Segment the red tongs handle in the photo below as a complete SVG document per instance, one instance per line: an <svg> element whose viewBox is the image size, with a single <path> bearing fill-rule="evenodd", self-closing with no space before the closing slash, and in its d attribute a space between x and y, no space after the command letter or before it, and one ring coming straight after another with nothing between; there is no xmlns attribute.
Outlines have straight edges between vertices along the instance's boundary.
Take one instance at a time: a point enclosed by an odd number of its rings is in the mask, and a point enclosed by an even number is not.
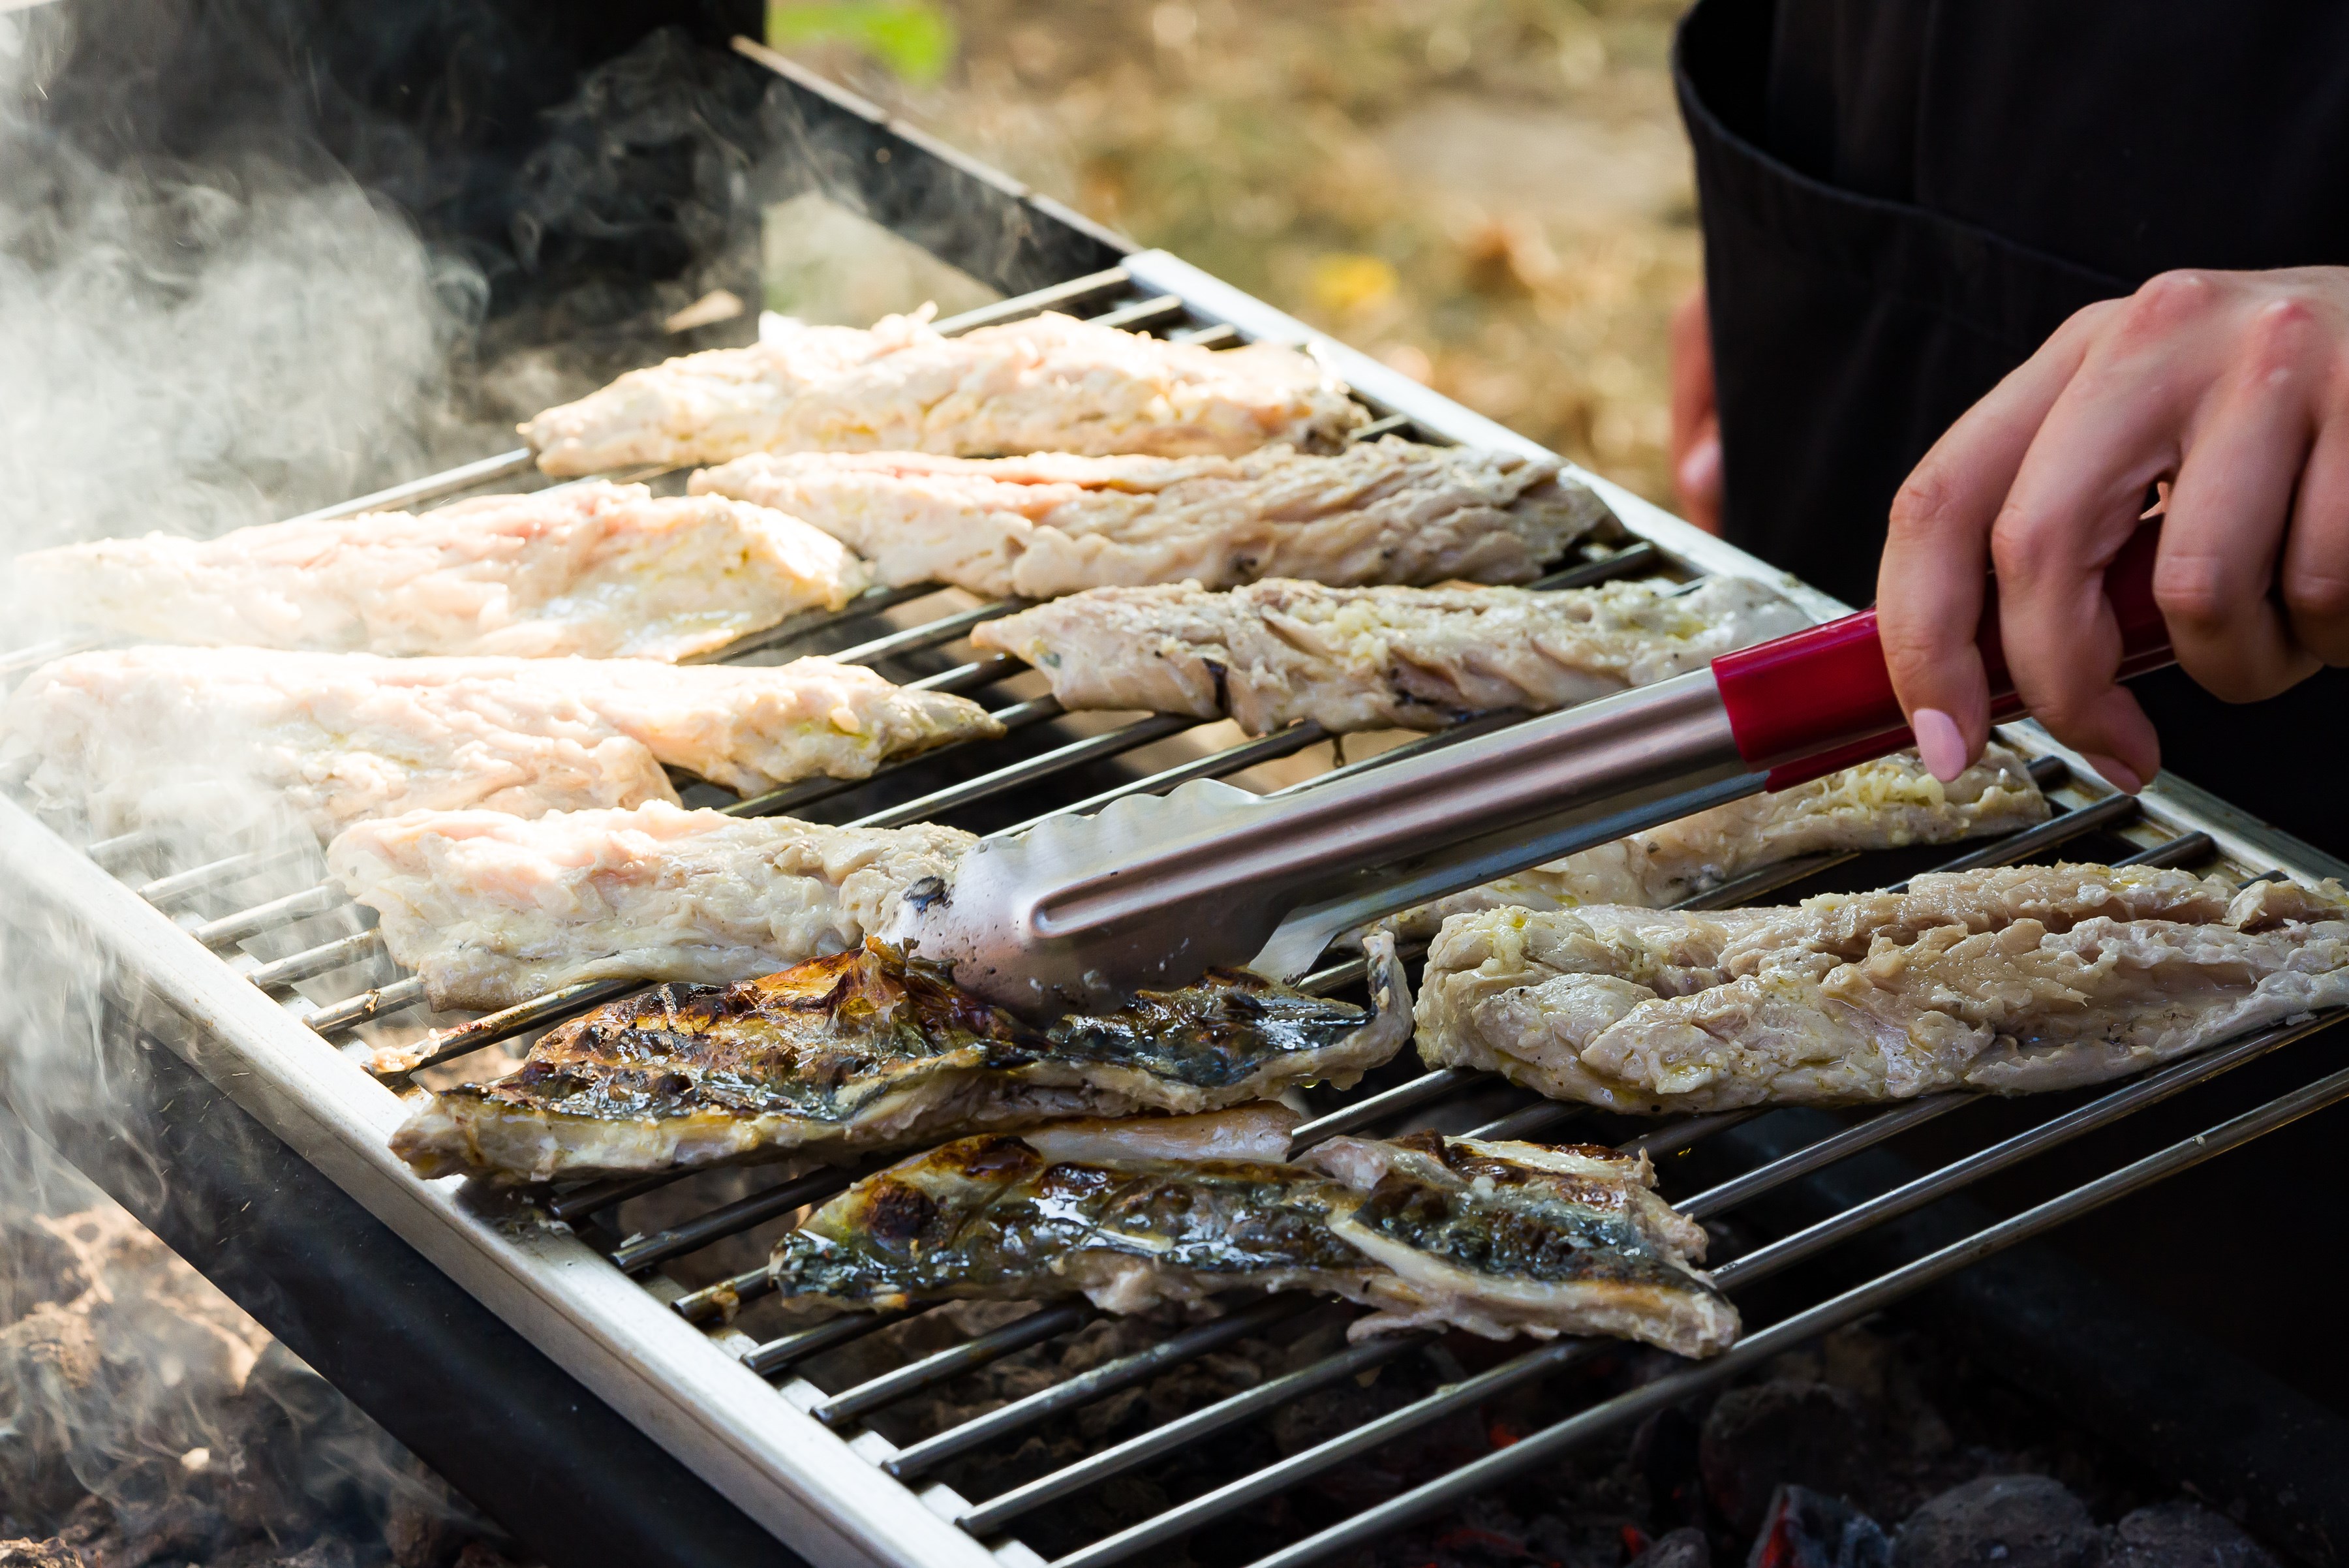
<svg viewBox="0 0 2349 1568"><path fill-rule="evenodd" d="M1907 746L1913 742L1887 668L1874 608L1717 658L1712 665L1740 754L1756 771L1767 770L1769 789L1783 789ZM2106 587L2122 633L2124 679L2172 663L2166 625L2153 597L2153 574L2159 536L2158 521L2140 528L2106 570ZM1994 581L1988 592L1977 639L1991 685L1992 721L2013 718L2023 711L2002 658Z"/></svg>

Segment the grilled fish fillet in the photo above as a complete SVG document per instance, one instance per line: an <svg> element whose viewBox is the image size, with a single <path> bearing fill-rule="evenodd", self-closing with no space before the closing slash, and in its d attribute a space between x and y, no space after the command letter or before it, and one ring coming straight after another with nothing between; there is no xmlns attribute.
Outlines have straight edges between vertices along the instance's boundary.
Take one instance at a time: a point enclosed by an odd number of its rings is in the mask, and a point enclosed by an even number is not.
<svg viewBox="0 0 2349 1568"><path fill-rule="evenodd" d="M1195 1118L1048 1127L1019 1135L968 1137L864 1179L777 1243L770 1267L781 1294L806 1309L883 1310L952 1298L1036 1299L1080 1294L1121 1314L1240 1288L1315 1290L1376 1308L1351 1327L1353 1337L1423 1325L1454 1327L1493 1338L1601 1334L1638 1339L1692 1356L1716 1353L1736 1338L1738 1315L1691 1262L1702 1257L1704 1232L1656 1197L1647 1159L1588 1147L1553 1147L1419 1134L1391 1142L1335 1138L1285 1165L1289 1119L1270 1107Z"/></svg>
<svg viewBox="0 0 2349 1568"><path fill-rule="evenodd" d="M243 528L207 542L155 535L33 551L14 562L19 601L110 632L165 642L388 654L576 655L675 659L707 651L810 607L839 608L870 584L864 565L833 537L774 510L714 495L655 500L644 486L585 483L530 494L475 498L417 515L396 512Z"/></svg>
<svg viewBox="0 0 2349 1568"><path fill-rule="evenodd" d="M754 454L693 476L693 492L730 496L802 517L858 552L889 585L942 582L989 596L1044 599L1098 587L1194 582L1216 589L1278 576L1334 585L1530 582L1576 543L1613 522L1603 503L1549 462L1496 451L1422 446L1392 437L1319 456L1279 444L1239 457L1083 457L1060 453L979 461L906 452Z"/></svg>
<svg viewBox="0 0 2349 1568"><path fill-rule="evenodd" d="M1289 1086L1324 1079L1346 1085L1392 1057L1412 1034L1410 993L1390 940L1382 949L1376 1012L1303 995L1242 971L1219 971L1175 992L1145 992L1115 1012L1066 1018L1041 1033L954 987L943 975L869 939L864 947L727 988L666 986L599 1010L543 1036L520 1069L498 1082L440 1092L416 1108L392 1147L427 1178L463 1171L535 1180L647 1173L728 1162L813 1157L842 1162L866 1152L1073 1116L1197 1111L1269 1098Z"/></svg>
<svg viewBox="0 0 2349 1568"><path fill-rule="evenodd" d="M944 338L917 317L886 317L869 330L764 317L756 346L705 351L628 373L585 399L544 411L521 430L549 474L582 474L635 463L716 464L761 451L905 451L974 456L1061 451L1083 453L1237 454L1279 440L1308 448L1329 448L1369 417L1309 357L1265 343L1218 353L1050 314Z"/></svg>
<svg viewBox="0 0 2349 1568"><path fill-rule="evenodd" d="M910 884L946 875L972 836L939 826L855 830L778 818L740 818L656 802L629 810L554 811L531 821L492 811L422 812L352 826L327 847L329 873L354 898L378 910L389 955L421 976L434 1007L501 1008L575 981L613 979L729 983L859 946L867 932L885 929Z"/></svg>
<svg viewBox="0 0 2349 1568"><path fill-rule="evenodd" d="M1896 753L1790 789L1746 797L1403 912L1380 924L1403 937L1428 939L1452 916L1506 908L1547 910L1608 904L1661 909L1753 872L1807 856L1947 842L2019 830L2047 819L2049 807L2019 753L1992 742L1976 764L1945 785L1931 776L1912 752Z"/></svg>
<svg viewBox="0 0 2349 1568"><path fill-rule="evenodd" d="M1630 1112L1707 1111L1760 1105L1836 1105L1900 1099L1951 1088L2019 1095L2111 1080L2282 1019L2349 1002L2349 898L2338 888L2243 890L2179 871L2064 864L1920 876L1907 893L1823 896L1790 908L1685 913L1600 907L1549 913L1506 909L1449 919L1432 950L1417 1012L1422 1056L1432 1064L1489 1068L1545 1094Z"/></svg>
<svg viewBox="0 0 2349 1568"><path fill-rule="evenodd" d="M677 801L665 764L747 794L809 776L864 777L885 760L1001 729L985 711L962 697L900 689L865 669L812 658L777 668L671 666L652 661L474 658L396 659L369 655L145 646L72 656L43 667L0 706L0 748L37 758L32 786L50 799L83 798L105 830L173 817L204 796L279 792L325 836L349 821L415 809L482 807L532 816L547 810Z"/></svg>
<svg viewBox="0 0 2349 1568"><path fill-rule="evenodd" d="M1336 733L1380 728L1436 729L1472 713L1508 708L1551 710L1700 668L1717 654L1807 625L1798 607L1759 582L1723 576L1680 592L1670 585L1619 582L1548 593L1509 587L1329 587L1278 578L1221 593L1189 586L1095 589L981 625L971 639L980 648L1014 654L1045 672L1056 697L1069 709L1146 710L1207 719L1228 716L1257 735L1309 717Z"/></svg>

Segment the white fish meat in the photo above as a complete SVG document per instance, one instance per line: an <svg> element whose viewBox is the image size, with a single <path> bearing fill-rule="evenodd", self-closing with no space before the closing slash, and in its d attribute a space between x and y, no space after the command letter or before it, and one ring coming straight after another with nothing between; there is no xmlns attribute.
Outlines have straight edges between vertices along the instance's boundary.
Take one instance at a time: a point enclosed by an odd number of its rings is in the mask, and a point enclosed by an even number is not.
<svg viewBox="0 0 2349 1568"><path fill-rule="evenodd" d="M854 947L886 928L909 886L946 875L972 836L943 826L859 830L777 818L742 818L655 802L631 809L552 812L529 820L492 811L419 812L353 825L328 846L329 873L351 897L378 911L388 953L420 976L434 1007L500 1008L577 981L616 979L731 984Z"/></svg>
<svg viewBox="0 0 2349 1568"><path fill-rule="evenodd" d="M1221 593L1189 586L1095 589L980 625L971 639L980 648L1014 654L1043 671L1063 706L1230 718L1254 735L1309 717L1336 733L1381 728L1437 729L1470 714L1508 708L1549 711L1701 668L1718 654L1808 625L1800 608L1762 583L1714 576L1683 591L1669 584L1622 582L1546 593L1514 587L1330 587L1278 578Z"/></svg>
<svg viewBox="0 0 2349 1568"><path fill-rule="evenodd" d="M976 456L1062 451L1084 453L1237 454L1281 440L1305 448L1329 448L1369 417L1312 359L1288 348L1264 343L1220 352L1047 314L945 338L917 317L886 317L869 330L764 317L758 345L696 353L628 373L583 400L544 411L521 429L549 474L583 474L630 464L717 464L759 451L906 451Z"/></svg>
<svg viewBox="0 0 2349 1568"><path fill-rule="evenodd" d="M2050 809L2019 754L1993 742L1975 764L1946 784L1931 777L1913 752L1899 753L1782 791L1749 796L1403 912L1380 924L1403 937L1428 938L1451 916L1504 908L1551 910L1599 904L1662 909L1773 865L1822 853L1869 851L2009 833L2045 821Z"/></svg>
<svg viewBox="0 0 2349 1568"><path fill-rule="evenodd" d="M1108 1312L1129 1313L1237 1290L1310 1290L1374 1307L1349 1329L1352 1338L1416 1327L1455 1328L1495 1339L1598 1334L1637 1339L1693 1357L1716 1354L1736 1339L1739 1315L1695 1264L1705 1253L1704 1231L1656 1196L1648 1159L1592 1147L1557 1147L1422 1133L1388 1141L1337 1137L1285 1164L1292 1116L1271 1106L1185 1117L1050 1125L1017 1135L968 1137L872 1175L827 1203L776 1245L769 1270L787 1309L875 1312L947 1299L1034 1300L1082 1295Z"/></svg>
<svg viewBox="0 0 2349 1568"><path fill-rule="evenodd" d="M2071 1088L2119 1077L2285 1018L2349 1002L2349 898L2337 885L2234 887L2175 870L2062 864L1919 876L1908 892L1823 896L1789 908L1678 913L1605 907L1550 912L1503 909L1449 919L1432 948L1417 1013L1422 1056L1432 1064L1493 1069L1543 1094L1630 1112L1709 1111L1764 1105L1839 1105L1902 1099L1951 1088L2015 1094Z"/></svg>
<svg viewBox="0 0 2349 1568"><path fill-rule="evenodd" d="M1499 451L1429 447L1390 437L1322 456L1279 444L1237 457L1077 456L1061 452L997 459L948 458L912 452L754 454L694 475L691 489L774 507L814 524L855 550L891 586L939 581L985 595L1044 599L1098 587L1195 582L1216 589L1278 576L1335 585L1531 582L1578 542L1612 526L1612 515L1591 491L1560 473L1558 462Z"/></svg>
<svg viewBox="0 0 2349 1568"><path fill-rule="evenodd" d="M840 609L871 583L863 563L833 536L772 509L716 496L655 499L644 486L590 483L527 494L480 497L418 514L393 512L248 527L203 542L156 534L32 551L14 562L16 603L98 630L162 642L386 654L628 657L673 660L710 650L809 608Z"/></svg>
<svg viewBox="0 0 2349 1568"><path fill-rule="evenodd" d="M781 667L675 666L650 661L484 658L387 659L372 655L146 646L70 656L41 668L0 706L0 753L36 759L31 785L45 799L82 802L104 832L188 814L222 813L264 795L283 798L324 835L355 819L417 809L481 807L520 814L678 799L664 767L676 767L747 794L809 776L864 777L883 762L960 739L1002 732L981 707L957 696L898 688L866 669L811 658Z"/></svg>

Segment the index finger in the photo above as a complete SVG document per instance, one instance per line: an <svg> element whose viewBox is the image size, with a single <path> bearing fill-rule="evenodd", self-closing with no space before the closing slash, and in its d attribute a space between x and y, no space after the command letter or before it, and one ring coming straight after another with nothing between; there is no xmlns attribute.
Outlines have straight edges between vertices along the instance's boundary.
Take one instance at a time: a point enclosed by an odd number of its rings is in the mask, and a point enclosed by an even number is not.
<svg viewBox="0 0 2349 1568"><path fill-rule="evenodd" d="M1895 498L1878 577L1878 628L1892 680L1929 768L1947 783L1978 754L1989 737L1989 691L1977 641L1989 567L1991 534L2034 436L2082 363L2095 330L2109 303L2079 311L2033 355L1959 419L1920 462Z"/></svg>

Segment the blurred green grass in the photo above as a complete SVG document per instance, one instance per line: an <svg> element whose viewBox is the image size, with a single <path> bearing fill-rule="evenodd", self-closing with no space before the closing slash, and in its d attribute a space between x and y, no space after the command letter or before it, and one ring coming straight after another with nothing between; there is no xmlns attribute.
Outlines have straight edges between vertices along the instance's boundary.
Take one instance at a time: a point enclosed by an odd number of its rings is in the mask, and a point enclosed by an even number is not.
<svg viewBox="0 0 2349 1568"><path fill-rule="evenodd" d="M1667 50L1680 0L939 0L935 5L778 5L777 46L1143 243L1169 248L1646 494L1669 497L1664 344L1669 313L1699 275L1689 169L1670 88ZM845 17L881 10L935 21L886 36Z"/></svg>

